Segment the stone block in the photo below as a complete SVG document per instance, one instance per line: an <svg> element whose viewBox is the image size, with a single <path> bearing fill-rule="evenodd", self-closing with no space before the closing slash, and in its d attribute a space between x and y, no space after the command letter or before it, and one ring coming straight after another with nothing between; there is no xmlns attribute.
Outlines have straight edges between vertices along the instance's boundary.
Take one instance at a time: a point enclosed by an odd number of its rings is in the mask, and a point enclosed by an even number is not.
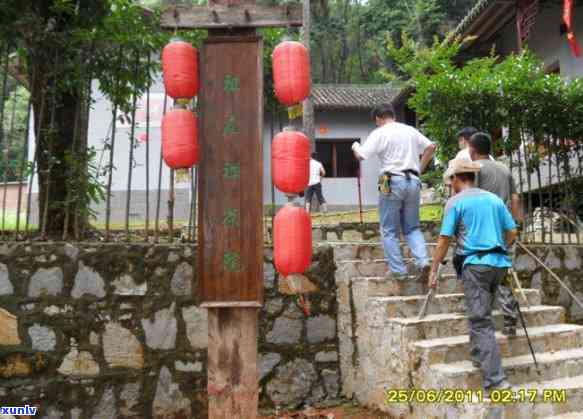
<svg viewBox="0 0 583 419"><path fill-rule="evenodd" d="M175 367L176 371L187 372L202 372L203 366L203 365L200 361L194 362L196 363L189 362L185 362L178 360L179 361L175 361Z"/></svg>
<svg viewBox="0 0 583 419"><path fill-rule="evenodd" d="M562 263L561 258L557 255L555 251L551 250L550 250L544 261L547 266L551 269L561 269L562 265Z"/></svg>
<svg viewBox="0 0 583 419"><path fill-rule="evenodd" d="M96 407L93 414L92 419L111 419L117 417L115 396L112 388L106 388L102 395L99 403Z"/></svg>
<svg viewBox="0 0 583 419"><path fill-rule="evenodd" d="M55 333L51 328L39 325L40 324L35 324L29 328L28 331L32 344L32 349L43 352L53 351L56 346L56 337Z"/></svg>
<svg viewBox="0 0 583 419"><path fill-rule="evenodd" d="M260 355L258 367L260 376L260 381L268 374L272 371L274 367L278 365L281 360L281 356L277 353L268 353Z"/></svg>
<svg viewBox="0 0 583 419"><path fill-rule="evenodd" d="M0 378L9 379L11 378L24 377L31 375L33 371L33 367L29 359L25 358L21 353L15 353L2 358L0 361Z"/></svg>
<svg viewBox="0 0 583 419"><path fill-rule="evenodd" d="M335 351L321 351L316 354L315 358L316 362L324 363L331 362L337 362L338 360L338 353Z"/></svg>
<svg viewBox="0 0 583 419"><path fill-rule="evenodd" d="M47 409L45 414L42 419L60 419L64 417L64 413L59 410L56 407L52 406Z"/></svg>
<svg viewBox="0 0 583 419"><path fill-rule="evenodd" d="M187 418L192 417L190 402L183 394L178 385L174 380L170 372L164 365L161 369L158 379L155 396L152 406L153 419L158 419L177 418L182 417Z"/></svg>
<svg viewBox="0 0 583 419"><path fill-rule="evenodd" d="M6 265L2 263L0 263L0 295L9 295L13 294L14 290L14 288L9 278L9 273L8 269Z"/></svg>
<svg viewBox="0 0 583 419"><path fill-rule="evenodd" d="M334 338L336 333L336 321L332 317L324 315L319 315L314 317L310 317L307 322L307 339L309 343L317 343L325 341Z"/></svg>
<svg viewBox="0 0 583 419"><path fill-rule="evenodd" d="M136 283L132 276L125 274L113 281L112 284L114 287L114 294L118 295L129 296L144 296L147 292L148 287L146 280L141 284L136 284Z"/></svg>
<svg viewBox="0 0 583 419"><path fill-rule="evenodd" d="M282 315L275 320L271 331L267 333L266 340L268 343L279 344L293 344L299 342L302 331L302 321L298 319L291 319Z"/></svg>
<svg viewBox="0 0 583 419"><path fill-rule="evenodd" d="M140 403L140 398L142 390L142 387L140 383L128 383L124 385L119 397L120 401L120 413L122 417L126 417L141 416L137 408Z"/></svg>
<svg viewBox="0 0 583 419"><path fill-rule="evenodd" d="M271 289L275 286L276 274L275 268L273 263L271 262L264 262L264 287L267 289Z"/></svg>
<svg viewBox="0 0 583 419"><path fill-rule="evenodd" d="M94 377L99 375L100 370L99 366L90 353L86 351L79 352L74 346L65 357L57 371L62 375L82 378L85 377Z"/></svg>
<svg viewBox="0 0 583 419"><path fill-rule="evenodd" d="M340 389L340 379L338 371L334 370L324 369L321 373L324 383L328 397L332 398L336 398L338 396Z"/></svg>
<svg viewBox="0 0 583 419"><path fill-rule="evenodd" d="M277 367L274 378L267 383L266 390L268 396L276 406L279 405L294 408L302 404L309 395L310 390L317 379L317 375L314 366L305 359L297 359L281 366Z"/></svg>
<svg viewBox="0 0 583 419"><path fill-rule="evenodd" d="M80 298L85 295L94 296L98 298L103 298L106 294L104 281L100 274L90 267L84 265L84 263L80 260L78 271L75 277L73 290L72 290L71 294L73 298Z"/></svg>
<svg viewBox="0 0 583 419"><path fill-rule="evenodd" d="M19 345L21 344L21 340L19 336L18 329L18 318L14 315L6 310L0 308L0 346Z"/></svg>
<svg viewBox="0 0 583 419"><path fill-rule="evenodd" d="M116 323L107 323L103 337L103 347L104 357L109 366L113 368L118 367L134 369L142 369L144 365L144 352L141 344L133 333L129 330Z"/></svg>
<svg viewBox="0 0 583 419"><path fill-rule="evenodd" d="M166 309L163 309L155 313L154 320L144 319L142 320L142 324L146 337L146 342L147 346L153 349L159 349L164 350L173 349L176 343L177 321L174 313L175 311L175 303L172 303L170 307Z"/></svg>
<svg viewBox="0 0 583 419"><path fill-rule="evenodd" d="M265 303L264 309L267 314L273 315L278 314L283 308L284 303L282 298L269 298Z"/></svg>
<svg viewBox="0 0 583 419"><path fill-rule="evenodd" d="M28 297L39 297L44 295L55 296L59 295L62 291L63 287L63 273L60 267L47 268L39 268L30 279L28 290Z"/></svg>
<svg viewBox="0 0 583 419"><path fill-rule="evenodd" d="M171 280L171 289L174 295L181 296L192 296L192 286L194 277L193 268L188 262L183 262L178 265Z"/></svg>
<svg viewBox="0 0 583 419"><path fill-rule="evenodd" d="M580 271L582 264L582 255L580 247L572 246L568 246L564 248L565 255L564 262L566 270L571 270Z"/></svg>
<svg viewBox="0 0 583 419"><path fill-rule="evenodd" d="M184 307L182 310L182 315L186 325L186 333L191 346L195 349L205 349L208 345L208 320L207 309L194 306L189 307Z"/></svg>

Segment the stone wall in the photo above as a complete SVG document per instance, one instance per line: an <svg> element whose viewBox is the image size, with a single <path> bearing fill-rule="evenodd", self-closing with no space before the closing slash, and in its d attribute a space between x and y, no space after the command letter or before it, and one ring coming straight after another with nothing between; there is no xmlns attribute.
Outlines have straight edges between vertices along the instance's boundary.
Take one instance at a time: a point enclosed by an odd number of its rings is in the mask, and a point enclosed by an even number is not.
<svg viewBox="0 0 583 419"><path fill-rule="evenodd" d="M40 418L207 418L206 375L207 319L205 310L198 307L195 250L193 246L165 246L130 244L110 244L17 243L0 245L0 405L11 406L27 404L39 407ZM337 403L340 390L340 375L336 329L336 292L332 248L324 247L314 251L314 262L307 275L320 289L310 296L311 314L306 317L293 297L279 294L271 249L265 252L265 276L266 302L260 314L260 343L261 407L267 410L276 406L293 407L303 404L320 405Z"/></svg>
<svg viewBox="0 0 583 419"><path fill-rule="evenodd" d="M572 323L583 324L583 308L578 305L564 288L537 262L523 251L519 249L515 261L515 267L523 287L532 288L540 290L543 304L564 306L567 314L567 322ZM582 303L583 301L583 246L569 245L527 245L529 249L550 268L556 273L559 277L571 290Z"/></svg>

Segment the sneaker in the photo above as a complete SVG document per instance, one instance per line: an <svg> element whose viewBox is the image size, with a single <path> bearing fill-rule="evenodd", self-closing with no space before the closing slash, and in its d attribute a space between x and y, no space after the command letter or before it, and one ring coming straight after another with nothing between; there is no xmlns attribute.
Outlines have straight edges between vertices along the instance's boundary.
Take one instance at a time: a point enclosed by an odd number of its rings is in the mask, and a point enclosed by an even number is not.
<svg viewBox="0 0 583 419"><path fill-rule="evenodd" d="M502 332L503 335L509 337L516 337L517 334L515 325L511 326L504 326Z"/></svg>
<svg viewBox="0 0 583 419"><path fill-rule="evenodd" d="M492 392L493 391L498 391L507 390L511 389L511 384L506 380L504 380L499 383L486 389L485 395L486 396L484 397L489 399Z"/></svg>

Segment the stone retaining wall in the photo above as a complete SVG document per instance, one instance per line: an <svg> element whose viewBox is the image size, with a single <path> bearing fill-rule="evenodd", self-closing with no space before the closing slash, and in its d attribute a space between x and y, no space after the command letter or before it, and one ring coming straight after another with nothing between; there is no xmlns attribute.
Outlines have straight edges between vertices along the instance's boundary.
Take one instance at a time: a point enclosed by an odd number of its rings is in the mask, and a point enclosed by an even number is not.
<svg viewBox="0 0 583 419"><path fill-rule="evenodd" d="M195 246L165 246L130 244L107 244L19 243L0 245L0 405L11 406L27 404L39 407L40 418L207 418L206 375L207 311L198 307ZM260 343L261 407L267 409L277 406L292 407L307 403L314 405L338 403L340 388L340 375L336 329L336 295L332 249L324 247L314 251L314 262L308 275L320 290L309 297L312 314L306 317L293 298L279 293L270 249L265 252L265 278L266 302L260 314Z"/></svg>

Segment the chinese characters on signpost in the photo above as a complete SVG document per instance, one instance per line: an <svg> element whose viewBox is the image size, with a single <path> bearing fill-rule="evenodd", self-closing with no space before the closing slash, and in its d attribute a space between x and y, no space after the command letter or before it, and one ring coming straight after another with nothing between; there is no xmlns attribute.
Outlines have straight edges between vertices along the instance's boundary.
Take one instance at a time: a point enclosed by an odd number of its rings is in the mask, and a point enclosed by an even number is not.
<svg viewBox="0 0 583 419"><path fill-rule="evenodd" d="M201 60L201 78L210 88L202 90L200 108L202 113L201 136L202 155L201 170L206 175L199 178L201 205L199 215L199 231L202 303L210 307L231 306L235 302L242 306L259 307L262 301L263 254L262 195L262 148L261 143L262 97L261 40L257 37L244 37L234 42L231 38L207 40L203 46Z"/></svg>

